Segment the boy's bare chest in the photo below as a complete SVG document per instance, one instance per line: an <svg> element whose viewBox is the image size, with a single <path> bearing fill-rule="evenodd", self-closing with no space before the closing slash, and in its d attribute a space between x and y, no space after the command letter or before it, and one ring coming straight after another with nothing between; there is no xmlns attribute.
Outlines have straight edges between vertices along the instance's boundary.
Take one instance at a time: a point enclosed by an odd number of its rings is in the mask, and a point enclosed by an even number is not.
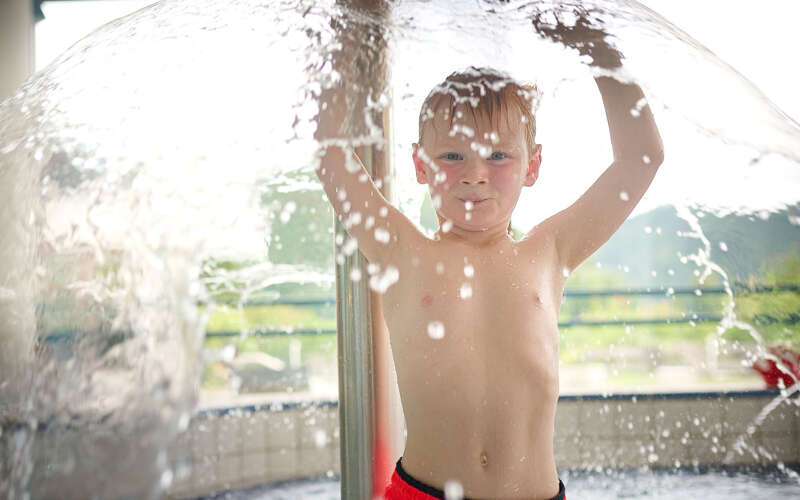
<svg viewBox="0 0 800 500"><path fill-rule="evenodd" d="M480 339L493 338L495 348L501 349L506 338L506 348L513 348L514 342L531 344L527 337L538 336L552 337L555 332L561 297L560 280L555 279L554 258L544 249L525 250L511 245L471 252L432 246L415 253L400 266L400 280L388 290L384 299L384 312L393 340L401 339L433 341L457 349L456 345L475 347Z"/></svg>

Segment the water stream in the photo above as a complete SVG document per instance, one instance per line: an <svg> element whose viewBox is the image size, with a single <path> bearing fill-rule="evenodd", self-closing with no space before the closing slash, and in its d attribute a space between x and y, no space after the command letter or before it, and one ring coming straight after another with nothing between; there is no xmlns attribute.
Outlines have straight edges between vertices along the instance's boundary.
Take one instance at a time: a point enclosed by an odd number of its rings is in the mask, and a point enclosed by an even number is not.
<svg viewBox="0 0 800 500"><path fill-rule="evenodd" d="M386 16L309 0L256 1L164 0L106 25L76 44L0 104L0 307L3 348L0 352L0 451L16 458L0 466L0 492L46 496L64 485L105 498L126 494L160 496L170 480L165 451L195 409L205 322L219 295L233 294L241 305L271 284L291 282L331 284L330 263L282 263L269 260L276 227L292 223L298 205L286 193L316 192L314 127L315 99L321 89L354 76L332 71L328 55L339 43L330 18L339 18L346 42L365 45L364 54L381 57L372 41L383 37L392 78L378 89L356 88L365 110L394 109L395 143L385 145L377 127L349 140L393 148L400 207L421 225L424 191L413 184L408 150L416 135L416 113L430 87L452 71L469 66L493 66L521 81L536 82L542 91L540 129L551 165L585 164L587 158L605 158L590 169L554 174L519 203L538 206L534 214L552 213L574 198L611 156L605 132L585 140L585 148L574 148L568 135L604 128L599 105L564 101L592 75L578 55L536 36L529 22L533 12L569 9L570 1L397 1ZM692 187L711 177L730 196L704 198L698 189L663 191L700 244L692 259L705 277L716 273L728 293L718 337L735 327L749 331L759 347L752 357L770 357L756 326L740 320L731 280L714 259L717 242L709 241L693 209L717 215L770 212L798 223L784 208L796 205L800 184L800 127L742 75L660 15L633 0L581 2L595 9L625 56L625 69L615 77L639 83L648 96L668 150L662 170ZM64 349L42 346L41 338L61 331L71 334L71 343ZM776 188L768 204L749 181L757 167L761 186ZM772 407L790 403L793 389L784 391L753 424L759 426ZM580 125L558 120L560 115L584 112L589 116ZM578 179L571 188L550 188L565 176ZM47 452L36 452L37 439L59 443ZM744 435L740 445L755 454L769 455L748 444ZM234 273L217 264L240 262ZM519 224L529 227L536 221L530 216ZM675 78L676 68L693 78ZM197 303L211 305L200 313Z"/></svg>

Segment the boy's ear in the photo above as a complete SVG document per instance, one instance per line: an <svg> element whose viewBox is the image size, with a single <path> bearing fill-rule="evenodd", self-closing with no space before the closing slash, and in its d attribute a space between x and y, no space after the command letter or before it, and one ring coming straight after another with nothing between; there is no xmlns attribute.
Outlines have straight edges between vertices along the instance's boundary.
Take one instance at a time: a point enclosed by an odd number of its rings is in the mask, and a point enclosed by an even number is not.
<svg viewBox="0 0 800 500"><path fill-rule="evenodd" d="M526 173L525 180L525 186L532 186L536 181L538 179L540 166L542 161L541 156L542 146L538 144L535 145L533 154L529 160Z"/></svg>
<svg viewBox="0 0 800 500"><path fill-rule="evenodd" d="M413 164L414 162L416 176L418 183L423 184L428 184L427 173L425 169L425 164L424 160L420 157L419 152L420 145L414 142L412 145L413 150L412 153Z"/></svg>

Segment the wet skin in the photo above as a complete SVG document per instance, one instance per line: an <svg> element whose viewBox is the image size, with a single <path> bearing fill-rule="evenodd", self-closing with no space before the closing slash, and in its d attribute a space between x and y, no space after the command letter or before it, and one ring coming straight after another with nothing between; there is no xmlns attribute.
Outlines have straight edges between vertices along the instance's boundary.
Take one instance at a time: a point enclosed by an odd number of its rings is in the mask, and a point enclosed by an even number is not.
<svg viewBox="0 0 800 500"><path fill-rule="evenodd" d="M380 194L363 169L344 169L346 162L360 162L351 150L337 146L326 147L317 173L334 208L366 259L383 270L395 267L399 279L385 291L382 299L408 432L402 463L410 475L441 490L448 479L460 480L466 496L476 498L551 498L559 490L553 451L553 437L558 388L558 310L567 274L596 250L617 230L647 189L663 159L663 147L648 106L635 118L629 112L643 96L640 87L601 77L595 79L604 102L615 160L574 204L538 224L520 241L512 241L507 232L509 218L523 187L536 183L542 148L527 149L515 116L492 123L485 117L464 113L454 134L449 121L437 115L413 153L417 180L429 185L442 227L433 239L424 236ZM318 139L335 138L347 109L334 88L322 94L325 110L319 114ZM475 132L465 135L463 124ZM496 133L496 142L484 138Z"/></svg>
<svg viewBox="0 0 800 500"><path fill-rule="evenodd" d="M519 115L497 123L465 113L456 123L466 125L476 134L448 134L449 121L437 120L424 131L421 148L415 147L414 161L419 182L429 184L432 198L440 200L437 212L442 223L448 219L453 224L446 234L440 230L432 240L418 234L393 260L401 278L383 296L384 315L389 331L408 432L402 463L410 475L441 489L448 479L460 480L467 496L481 498L550 498L558 492L558 480L553 455L553 433L558 390L558 342L557 319L565 277L556 264L554 244L545 231L535 231L523 241L515 242L507 234L508 223L523 186L534 184L540 160L540 147L533 151L536 157L531 159L519 126ZM429 324L439 322L444 326L444 337L429 336ZM494 132L496 141L486 138Z"/></svg>

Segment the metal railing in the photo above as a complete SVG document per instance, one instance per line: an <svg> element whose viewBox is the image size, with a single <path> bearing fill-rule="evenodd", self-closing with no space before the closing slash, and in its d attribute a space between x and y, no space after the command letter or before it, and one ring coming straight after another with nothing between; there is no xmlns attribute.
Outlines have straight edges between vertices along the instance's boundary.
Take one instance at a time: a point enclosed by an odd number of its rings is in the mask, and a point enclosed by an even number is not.
<svg viewBox="0 0 800 500"><path fill-rule="evenodd" d="M641 288L633 289L567 290L564 294L565 298L587 299L601 297L636 296L665 297L682 296L725 295L728 291L723 287L685 287L666 289ZM716 314L694 314L672 317L610 319L598 320L586 320L582 319L559 321L558 328L564 328L586 326L586 327L697 323L720 322L723 316ZM299 328L287 329L255 328L246 330L246 336L265 337L295 335L336 335L337 329L319 329ZM287 306L315 307L336 305L336 298L306 299L271 301L255 301L243 303L241 307ZM800 285L782 285L776 286L735 284L731 287L734 293L759 294L777 292L787 292L800 293ZM781 319L771 315L756 314L753 321L760 325L777 323L794 324L800 322L800 310ZM48 334L41 340L45 342L55 342L69 340L74 336L74 331L66 330ZM242 329L238 330L215 330L206 333L206 338L230 338L242 336Z"/></svg>

